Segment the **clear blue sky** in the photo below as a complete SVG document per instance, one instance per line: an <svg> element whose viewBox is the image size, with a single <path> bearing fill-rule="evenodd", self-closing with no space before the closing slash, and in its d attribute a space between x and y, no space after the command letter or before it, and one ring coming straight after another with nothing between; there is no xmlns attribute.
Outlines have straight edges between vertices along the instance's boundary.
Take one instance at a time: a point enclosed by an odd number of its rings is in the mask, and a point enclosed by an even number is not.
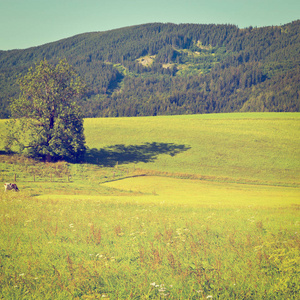
<svg viewBox="0 0 300 300"><path fill-rule="evenodd" d="M22 49L47 43L72 36L81 33L96 31L103 31L128 26L154 22L190 23L207 24L213 23L218 24L233 24L242 28L251 26L256 27L285 24L300 18L300 0L0 0L0 50Z"/></svg>

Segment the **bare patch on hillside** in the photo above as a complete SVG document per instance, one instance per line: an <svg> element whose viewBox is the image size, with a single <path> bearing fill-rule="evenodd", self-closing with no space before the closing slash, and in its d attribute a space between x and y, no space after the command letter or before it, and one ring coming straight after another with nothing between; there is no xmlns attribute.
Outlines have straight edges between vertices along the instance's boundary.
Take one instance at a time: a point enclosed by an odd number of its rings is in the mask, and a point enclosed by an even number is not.
<svg viewBox="0 0 300 300"><path fill-rule="evenodd" d="M212 45L204 46L200 40L198 40L196 44L198 48L206 50L211 50L213 48Z"/></svg>
<svg viewBox="0 0 300 300"><path fill-rule="evenodd" d="M153 56L145 56L138 59L137 58L138 63L142 64L144 66L148 66L152 64L155 58L155 55L151 55Z"/></svg>
<svg viewBox="0 0 300 300"><path fill-rule="evenodd" d="M170 68L173 66L175 66L175 64L167 63L166 64L162 64L162 67L165 68L165 69Z"/></svg>

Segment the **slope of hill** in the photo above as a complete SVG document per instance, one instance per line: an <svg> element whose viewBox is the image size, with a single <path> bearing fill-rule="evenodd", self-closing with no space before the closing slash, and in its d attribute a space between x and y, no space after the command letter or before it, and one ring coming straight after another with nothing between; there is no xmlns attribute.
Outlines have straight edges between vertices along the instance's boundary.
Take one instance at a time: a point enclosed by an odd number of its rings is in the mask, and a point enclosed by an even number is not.
<svg viewBox="0 0 300 300"><path fill-rule="evenodd" d="M300 20L282 26L240 29L232 25L163 24L155 23L123 28L105 32L86 33L37 47L22 50L0 51L0 118L9 117L8 106L9 99L18 95L19 91L15 83L18 75L26 72L28 68L43 59L54 62L61 58L66 58L86 81L89 87L88 92L80 103L86 117L113 116L130 116L227 112L240 111L299 111L300 51Z"/></svg>
<svg viewBox="0 0 300 300"><path fill-rule="evenodd" d="M300 122L300 113L221 113L213 114L170 116L110 118L88 118L84 120L84 129L88 148L84 159L86 164L72 164L58 161L56 165L67 164L71 169L67 172L58 167L50 171L46 165L41 165L36 161L32 161L33 169L40 168L35 174L32 168L21 163L20 167L24 173L16 176L26 176L32 180L33 174L49 178L52 171L56 171L57 176L67 176L71 173L73 179L78 176L78 171L82 170L83 178L94 178L97 183L100 177L93 171L113 170L123 178L129 171L135 173L128 176L143 175L154 175L181 178L198 179L206 181L249 184L260 185L300 187ZM18 155L10 157L3 155L0 159L0 178L3 182L12 180L18 168L12 163L4 162L12 160L18 161ZM6 120L0 120L0 133L5 132L5 126ZM0 155L5 154L3 139L0 139ZM106 182L114 179L107 179L102 173L101 178ZM88 171L81 169L89 166ZM5 165L1 165L1 159Z"/></svg>

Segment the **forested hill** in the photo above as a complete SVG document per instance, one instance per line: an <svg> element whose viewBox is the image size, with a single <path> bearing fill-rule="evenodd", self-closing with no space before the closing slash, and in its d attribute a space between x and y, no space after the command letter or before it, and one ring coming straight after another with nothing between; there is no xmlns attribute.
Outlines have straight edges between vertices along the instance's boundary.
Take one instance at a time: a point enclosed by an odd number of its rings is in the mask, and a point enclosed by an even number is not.
<svg viewBox="0 0 300 300"><path fill-rule="evenodd" d="M54 62L61 58L66 58L84 79L88 86L88 92L80 101L85 117L122 116L209 113L244 111L299 111L300 61L300 20L281 26L240 29L233 25L166 24L156 23L123 28L111 31L86 33L37 47L22 50L0 51L0 118L9 117L8 104L10 97L18 97L19 91L16 82L17 75L26 73L29 67L43 59Z"/></svg>

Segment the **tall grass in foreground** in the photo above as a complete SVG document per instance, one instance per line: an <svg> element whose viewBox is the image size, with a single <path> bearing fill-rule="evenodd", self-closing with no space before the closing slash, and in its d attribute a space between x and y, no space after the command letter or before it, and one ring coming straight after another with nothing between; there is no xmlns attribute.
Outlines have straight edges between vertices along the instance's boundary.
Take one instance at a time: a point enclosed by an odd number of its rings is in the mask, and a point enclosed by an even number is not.
<svg viewBox="0 0 300 300"><path fill-rule="evenodd" d="M4 299L201 299L297 299L300 291L299 274L299 211L297 206L282 208L240 207L235 209L219 206L211 209L207 206L189 207L189 205L168 205L153 203L122 202L113 197L103 201L99 199L45 200L28 196L24 193L0 193L0 287L0 295Z"/></svg>

